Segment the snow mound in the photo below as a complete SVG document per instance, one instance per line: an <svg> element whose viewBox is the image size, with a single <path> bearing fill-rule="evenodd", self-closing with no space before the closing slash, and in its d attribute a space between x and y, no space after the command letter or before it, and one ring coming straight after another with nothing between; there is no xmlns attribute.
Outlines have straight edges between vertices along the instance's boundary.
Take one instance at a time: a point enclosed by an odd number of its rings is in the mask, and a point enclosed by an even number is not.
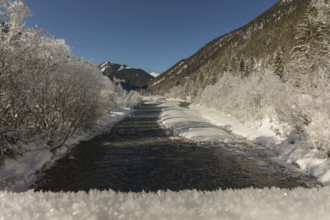
<svg viewBox="0 0 330 220"><path fill-rule="evenodd" d="M330 194L330 188L310 189L306 189L298 188L291 191L283 189L273 188L271 189L256 189L232 190L208 192L188 191L177 192L137 193L117 193L113 191L101 191L93 190L88 193L83 192L73 193L65 193L37 192L29 191L21 194L6 192L0 192L0 219L32 219L39 220L50 219L54 220L61 219L141 219L148 220L163 219L198 220L202 219L241 220L254 220L263 219L273 220L284 219L293 220L312 219L325 220L329 218Z"/></svg>
<svg viewBox="0 0 330 220"><path fill-rule="evenodd" d="M174 135L180 136L193 141L197 142L220 143L234 143L235 141L232 135L231 135L224 130L209 123L205 121L199 113L200 112L194 110L181 107L179 107L180 103L179 101L171 100L158 106L163 107L162 113L160 118L160 122L167 128L173 131Z"/></svg>

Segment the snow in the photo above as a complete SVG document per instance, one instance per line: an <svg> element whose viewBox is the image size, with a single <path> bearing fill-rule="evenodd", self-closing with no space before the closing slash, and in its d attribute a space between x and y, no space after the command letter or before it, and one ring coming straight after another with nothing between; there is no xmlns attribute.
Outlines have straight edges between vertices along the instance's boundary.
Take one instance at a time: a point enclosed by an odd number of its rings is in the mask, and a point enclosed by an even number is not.
<svg viewBox="0 0 330 220"><path fill-rule="evenodd" d="M105 72L106 68L107 69L106 65L105 67L102 67L101 72Z"/></svg>
<svg viewBox="0 0 330 220"><path fill-rule="evenodd" d="M231 116L198 104L192 104L187 109L179 106L180 100L174 100L164 101L163 99L161 106L164 107L160 122L167 128L173 131L176 135L198 142L221 143L231 143L236 141L234 137L243 137L252 144L256 144L264 146L272 150L278 156L277 160L287 166L291 164L290 168L297 167L299 171L315 176L323 185L330 185L330 161L324 157L324 153L316 149L312 149L306 145L301 144L290 144L290 140L280 136L281 132L281 125L273 119L265 118L258 123L253 122L243 124Z"/></svg>
<svg viewBox="0 0 330 220"><path fill-rule="evenodd" d="M99 66L102 68L110 64L110 65L114 62L111 61L107 61L109 62L105 62Z"/></svg>
<svg viewBox="0 0 330 220"><path fill-rule="evenodd" d="M0 219L34 219L39 220L50 219L54 220L59 219L140 219L148 220L161 219L196 220L194 219L251 220L265 219L272 220L284 219L293 220L308 220L312 219L325 220L329 218L330 194L330 189L327 187L315 189L305 189L299 188L292 190L279 189L275 188L234 190L207 192L189 191L173 192L169 191L165 192L160 191L155 193L117 193L113 191L101 191L93 190L89 192L67 193L36 192L30 191L23 193L0 192Z"/></svg>
<svg viewBox="0 0 330 220"><path fill-rule="evenodd" d="M226 143L234 143L234 137L222 129L221 129L211 124L206 122L199 113L199 112L191 109L179 107L180 102L178 101L172 100L159 105L160 107L164 107L161 117L160 121L165 127L170 129L175 135L179 136L198 142Z"/></svg>
<svg viewBox="0 0 330 220"><path fill-rule="evenodd" d="M118 72L122 70L125 70L126 68L126 66L124 65L120 65L119 69L117 70Z"/></svg>
<svg viewBox="0 0 330 220"><path fill-rule="evenodd" d="M58 149L52 154L47 147L43 146L43 148L32 151L25 153L21 157L15 158L17 159L5 158L4 165L0 167L0 190L6 190L20 192L26 191L35 179L35 174L43 168L52 164L57 160L61 158L67 154L71 148L78 144L82 141L86 141L109 130L114 124L126 117L131 113L131 108L121 108L113 111L98 122L98 124L88 133L82 133L70 138L66 141L66 145Z"/></svg>
<svg viewBox="0 0 330 220"><path fill-rule="evenodd" d="M189 108L199 112L200 115L209 122L217 126L235 133L236 134L246 138L252 141L258 141L258 143L261 143L267 139L274 143L277 143L281 141L280 137L278 137L274 131L274 127L275 125L270 122L269 118L263 119L260 124L252 123L248 123L242 124L237 120L231 116L209 108L197 104L193 104Z"/></svg>
<svg viewBox="0 0 330 220"><path fill-rule="evenodd" d="M33 179L33 175L37 171L43 168L46 163L52 160L53 155L49 150L43 149L45 150L38 150L26 153L23 156L16 160L10 158L6 159L4 163L4 167L0 171L0 189L22 191L26 190L30 183Z"/></svg>
<svg viewBox="0 0 330 220"><path fill-rule="evenodd" d="M160 74L155 72L151 72L148 74L154 77L156 77L160 75Z"/></svg>

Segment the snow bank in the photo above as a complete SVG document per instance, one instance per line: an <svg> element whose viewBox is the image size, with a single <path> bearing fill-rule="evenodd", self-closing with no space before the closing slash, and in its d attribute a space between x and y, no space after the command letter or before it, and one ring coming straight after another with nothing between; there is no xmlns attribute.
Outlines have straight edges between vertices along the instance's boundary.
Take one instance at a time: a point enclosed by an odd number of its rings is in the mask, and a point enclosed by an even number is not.
<svg viewBox="0 0 330 220"><path fill-rule="evenodd" d="M191 105L188 111L196 112L209 122L234 134L244 137L256 144L260 144L272 150L278 154L278 158L286 163L298 166L299 170L314 176L324 185L330 185L330 162L326 157L325 159L323 153L316 149L310 149L309 145L299 144L289 144L290 140L285 139L279 136L276 131L280 130L280 124L275 121L271 121L267 118L263 119L260 123L247 123L243 125L240 122L229 115L221 113L215 110L199 105Z"/></svg>
<svg viewBox="0 0 330 220"><path fill-rule="evenodd" d="M67 193L36 192L30 191L21 194L6 192L0 192L0 219L34 219L39 220L50 219L54 220L59 219L137 219L152 220L159 219L184 220L205 219L256 220L261 219L276 220L280 219L297 220L309 219L325 220L329 218L330 196L330 188L310 189L306 189L298 188L291 191L282 189L273 188L271 189L255 189L233 190L207 192L189 191L175 192L139 193L118 193L111 191L98 191L94 190L89 192Z"/></svg>
<svg viewBox="0 0 330 220"><path fill-rule="evenodd" d="M175 100L171 100L159 105L159 106L164 108L160 118L160 122L167 128L173 131L174 135L180 136L197 142L222 143L234 143L234 137L222 129L221 129L211 124L206 122L199 113L200 112L187 108L179 107L180 102Z"/></svg>
<svg viewBox="0 0 330 220"><path fill-rule="evenodd" d="M101 120L98 123L89 133L82 133L75 136L67 140L66 145L58 149L52 154L47 147L43 146L43 148L39 150L31 151L23 154L22 157L19 157L15 160L10 158L6 158L4 162L3 166L0 167L0 190L6 190L19 192L26 191L35 179L35 173L43 168L48 165L50 165L67 154L70 148L76 145L80 142L89 140L98 135L103 133L107 131L116 123L126 117L131 113L131 109L127 108L121 108L113 111Z"/></svg>
<svg viewBox="0 0 330 220"><path fill-rule="evenodd" d="M271 124L269 119L264 119L260 124L252 123L242 124L229 115L220 112L197 104L193 104L188 107L194 111L198 111L201 116L209 122L217 126L227 130L232 131L236 134L246 138L249 140L255 140L261 137L273 139L272 143L273 142L279 142L282 140L276 136L275 131L274 133L273 125Z"/></svg>
<svg viewBox="0 0 330 220"><path fill-rule="evenodd" d="M290 140L280 136L281 125L276 121L265 118L258 123L253 122L243 124L234 118L227 114L220 113L220 112L201 105L192 104L188 108L180 107L180 100L161 100L162 104L159 106L164 108L161 117L160 122L167 128L173 131L174 135L180 136L198 142L205 142L217 144L219 147L219 143L234 143L235 139L231 134L246 138L250 143L264 146L272 150L278 155L278 159L287 165L291 164L298 168L302 172L315 176L323 185L330 185L330 161L324 157L324 153L316 149L310 149L308 145L300 144L290 144Z"/></svg>
<svg viewBox="0 0 330 220"><path fill-rule="evenodd" d="M33 176L35 172L43 168L45 164L52 160L53 155L50 151L46 150L37 150L23 154L23 156L16 160L9 158L5 160L3 167L0 171L0 189L12 190L21 191L27 190L29 183L33 180Z"/></svg>
<svg viewBox="0 0 330 220"><path fill-rule="evenodd" d="M166 100L164 97L156 96L149 96L151 97L146 96L142 98L143 103L146 104L160 104L167 101Z"/></svg>

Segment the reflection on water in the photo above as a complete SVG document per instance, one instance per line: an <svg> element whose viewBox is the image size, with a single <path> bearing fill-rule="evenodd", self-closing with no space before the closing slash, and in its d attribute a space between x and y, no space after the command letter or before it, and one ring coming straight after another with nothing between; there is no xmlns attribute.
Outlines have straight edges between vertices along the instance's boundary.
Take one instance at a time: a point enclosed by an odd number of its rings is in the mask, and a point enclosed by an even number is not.
<svg viewBox="0 0 330 220"><path fill-rule="evenodd" d="M102 190L111 189L124 192L132 191L136 192L145 191L171 190L176 191L186 189L211 190L233 188L258 187L269 187L273 186L289 188L306 185L314 180L299 175L293 176L288 174L284 168L267 160L263 161L256 161L249 159L243 155L233 155L233 153L222 148L214 148L200 147L193 143L186 142L180 139L172 140L166 136L165 131L160 128L157 121L161 109L154 104L145 104L136 109L134 114L114 127L110 133L81 144L72 150L71 154L59 161L50 169L42 173L34 186L35 190L68 191L74 191L96 189Z"/></svg>

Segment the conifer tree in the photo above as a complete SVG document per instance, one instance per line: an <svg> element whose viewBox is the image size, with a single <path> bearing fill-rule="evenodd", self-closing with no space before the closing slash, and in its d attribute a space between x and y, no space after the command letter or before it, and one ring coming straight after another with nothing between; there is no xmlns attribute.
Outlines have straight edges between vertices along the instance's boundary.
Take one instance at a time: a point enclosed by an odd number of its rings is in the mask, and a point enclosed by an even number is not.
<svg viewBox="0 0 330 220"><path fill-rule="evenodd" d="M275 51L274 58L274 64L273 62L274 69L274 73L280 77L282 79L283 79L284 71L284 70L283 53L281 49L279 48Z"/></svg>
<svg viewBox="0 0 330 220"><path fill-rule="evenodd" d="M296 63L299 68L300 72L304 73L315 70L318 66L324 64L324 56L329 56L330 24L330 17L329 15L330 11L330 7L326 0L313 0L308 10L305 15L303 20L298 27L297 30L296 37L295 35L296 45L292 51L292 58Z"/></svg>

